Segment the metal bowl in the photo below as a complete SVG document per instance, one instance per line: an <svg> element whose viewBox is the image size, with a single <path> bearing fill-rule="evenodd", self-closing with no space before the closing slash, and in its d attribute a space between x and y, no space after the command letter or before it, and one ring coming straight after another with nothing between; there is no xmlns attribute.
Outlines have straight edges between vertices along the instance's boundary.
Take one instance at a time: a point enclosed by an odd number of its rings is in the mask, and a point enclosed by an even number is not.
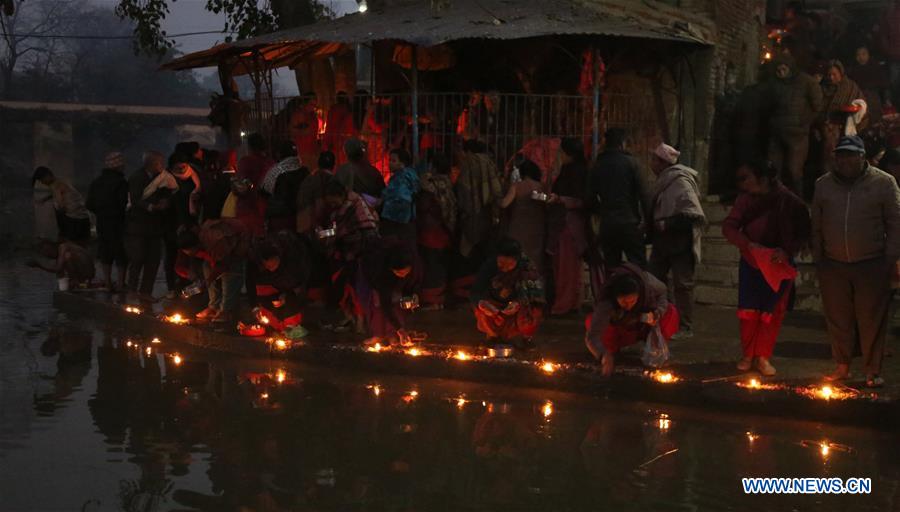
<svg viewBox="0 0 900 512"><path fill-rule="evenodd" d="M317 231L317 234L319 238L323 239L332 237L336 235L336 229L334 228L331 228L327 229L321 229Z"/></svg>
<svg viewBox="0 0 900 512"><path fill-rule="evenodd" d="M496 345L487 349L487 353L488 357L493 358L506 358L511 357L513 353L514 347L510 345Z"/></svg>

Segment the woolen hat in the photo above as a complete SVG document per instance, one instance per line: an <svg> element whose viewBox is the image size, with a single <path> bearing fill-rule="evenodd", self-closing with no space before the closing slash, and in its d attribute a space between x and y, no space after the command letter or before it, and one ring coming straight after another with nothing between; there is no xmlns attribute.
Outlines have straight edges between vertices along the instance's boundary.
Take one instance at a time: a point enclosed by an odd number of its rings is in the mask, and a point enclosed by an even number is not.
<svg viewBox="0 0 900 512"><path fill-rule="evenodd" d="M664 161L672 165L676 164L680 155L680 152L671 146L670 146L662 142L653 152L654 155Z"/></svg>
<svg viewBox="0 0 900 512"><path fill-rule="evenodd" d="M105 156L104 161L104 168L109 169L117 169L125 167L125 160L123 155L119 152L110 152Z"/></svg>

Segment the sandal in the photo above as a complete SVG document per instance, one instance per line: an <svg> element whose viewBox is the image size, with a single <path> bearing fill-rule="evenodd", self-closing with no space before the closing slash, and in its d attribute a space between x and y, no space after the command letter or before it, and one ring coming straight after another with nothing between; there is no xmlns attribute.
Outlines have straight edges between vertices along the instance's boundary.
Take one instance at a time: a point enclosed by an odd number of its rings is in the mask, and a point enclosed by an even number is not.
<svg viewBox="0 0 900 512"><path fill-rule="evenodd" d="M885 382L883 378L878 375L867 375L865 386L868 388L880 388L884 386Z"/></svg>

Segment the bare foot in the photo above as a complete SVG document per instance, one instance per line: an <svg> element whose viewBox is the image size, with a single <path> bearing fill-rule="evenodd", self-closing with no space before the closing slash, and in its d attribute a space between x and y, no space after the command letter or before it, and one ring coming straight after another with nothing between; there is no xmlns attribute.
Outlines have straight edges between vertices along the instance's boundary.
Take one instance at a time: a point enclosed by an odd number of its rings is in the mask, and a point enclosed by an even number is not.
<svg viewBox="0 0 900 512"><path fill-rule="evenodd" d="M614 365L615 363L613 354L606 352L603 356L601 362L601 374L605 377L611 376L614 370Z"/></svg>
<svg viewBox="0 0 900 512"><path fill-rule="evenodd" d="M838 364L835 370L831 373L825 376L825 380L830 381L834 381L845 380L850 377L849 365L845 364Z"/></svg>
<svg viewBox="0 0 900 512"><path fill-rule="evenodd" d="M763 376L770 377L776 375L776 369L770 363L767 358L759 357L757 360L756 368Z"/></svg>
<svg viewBox="0 0 900 512"><path fill-rule="evenodd" d="M214 316L219 312L214 308L208 307L203 310L194 316L199 320L203 320Z"/></svg>
<svg viewBox="0 0 900 512"><path fill-rule="evenodd" d="M744 357L739 361L737 365L737 370L746 372L750 370L752 366L752 362L753 362L752 358Z"/></svg>

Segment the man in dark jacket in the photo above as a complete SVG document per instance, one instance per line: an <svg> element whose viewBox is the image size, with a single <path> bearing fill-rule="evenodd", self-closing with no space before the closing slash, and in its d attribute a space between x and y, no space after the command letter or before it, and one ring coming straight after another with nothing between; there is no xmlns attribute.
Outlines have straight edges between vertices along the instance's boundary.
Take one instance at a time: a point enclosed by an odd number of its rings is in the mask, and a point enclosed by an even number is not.
<svg viewBox="0 0 900 512"><path fill-rule="evenodd" d="M162 188L145 198L144 191L164 170L165 159L161 153L154 151L145 152L143 166L128 179L128 186L131 205L127 215L125 245L129 261L128 288L147 297L151 297L162 254L163 220L164 212L170 207L169 200L170 190Z"/></svg>
<svg viewBox="0 0 900 512"><path fill-rule="evenodd" d="M349 161L338 168L335 175L337 180L341 183L350 191L376 198L380 198L385 186L384 179L380 172L368 162L365 143L358 139L348 139L344 145L344 150Z"/></svg>
<svg viewBox="0 0 900 512"><path fill-rule="evenodd" d="M646 251L640 225L648 207L647 188L636 159L625 150L626 135L624 129L614 128L606 132L606 148L598 157L596 162L588 177L588 203L591 213L600 217L600 227L599 240L607 266L616 267L622 263L622 255L642 268L646 267Z"/></svg>
<svg viewBox="0 0 900 512"><path fill-rule="evenodd" d="M104 166L100 176L91 183L87 199L86 207L96 216L96 226L98 238L97 257L101 264L105 285L110 291L114 290L112 279L112 266L116 264L118 275L118 289L124 289L127 266L127 259L124 242L125 235L126 212L128 201L129 184L124 176L125 160L120 152L112 152L105 157Z"/></svg>
<svg viewBox="0 0 900 512"><path fill-rule="evenodd" d="M782 181L796 193L802 197L803 173L809 150L809 135L810 127L815 117L823 108L823 99L821 87L812 77L798 69L790 56L782 55L775 59L775 79L770 80L768 99L770 131L768 158L782 174Z"/></svg>
<svg viewBox="0 0 900 512"><path fill-rule="evenodd" d="M310 250L305 239L301 239L294 231L283 230L276 233L270 233L254 250L252 254L258 269L256 292L260 306L258 313L267 318L276 330L282 330L299 324L301 320L301 307L305 301L307 285L311 269Z"/></svg>

